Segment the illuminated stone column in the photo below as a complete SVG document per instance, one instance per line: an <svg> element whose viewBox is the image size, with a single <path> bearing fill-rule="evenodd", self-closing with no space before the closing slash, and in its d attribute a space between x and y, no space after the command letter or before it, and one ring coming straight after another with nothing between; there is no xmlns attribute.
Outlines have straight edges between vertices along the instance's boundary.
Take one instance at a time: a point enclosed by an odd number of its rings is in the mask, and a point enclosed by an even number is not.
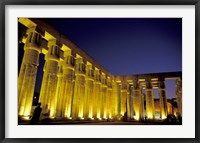
<svg viewBox="0 0 200 143"><path fill-rule="evenodd" d="M132 92L133 88L132 90L133 87L131 83L129 83L127 89L128 87L128 91L127 95L128 93L127 98L127 102L126 100L127 104L127 119L130 120L133 116L133 106L132 102L133 104L132 97Z"/></svg>
<svg viewBox="0 0 200 143"><path fill-rule="evenodd" d="M34 90L35 86L37 71L39 63L39 54L41 53L43 44L45 43L45 40L41 38L44 34L44 31L40 29L38 28L40 27L35 27L27 30L27 38L25 41L23 61L22 62L18 79L18 115L23 116L30 116L32 108L32 102L34 94Z"/></svg>
<svg viewBox="0 0 200 143"><path fill-rule="evenodd" d="M69 119L71 118L71 114L72 100L74 88L74 63L75 65L74 56L75 56L72 52L72 51L68 49L64 53L64 60L62 65L63 71L62 77L63 76L60 86L60 90L57 105L58 106L57 111L57 116L60 117L64 117Z"/></svg>
<svg viewBox="0 0 200 143"><path fill-rule="evenodd" d="M166 93L165 84L163 80L160 80L159 83L159 89L158 89L160 101L160 115L161 119L165 119L167 116L167 106Z"/></svg>
<svg viewBox="0 0 200 143"><path fill-rule="evenodd" d="M146 84L146 113L147 119L154 119L155 114L154 111L154 96L151 82L149 81L147 81Z"/></svg>
<svg viewBox="0 0 200 143"><path fill-rule="evenodd" d="M126 111L127 97L128 92L127 91L127 84L125 83L122 84L121 95L121 109L120 114L124 116L124 115Z"/></svg>
<svg viewBox="0 0 200 143"><path fill-rule="evenodd" d="M106 107L107 103L107 89L106 76L103 72L101 78L102 87L101 85L101 88L102 92L101 97L102 95L101 109L101 117L105 119L107 119L107 105Z"/></svg>
<svg viewBox="0 0 200 143"><path fill-rule="evenodd" d="M95 101L94 96L94 69L91 63L87 62L86 69L86 78L85 89L86 87L85 92L86 90L85 95L85 100L84 113L84 117L86 118L93 119L93 113L94 99Z"/></svg>
<svg viewBox="0 0 200 143"><path fill-rule="evenodd" d="M93 110L94 118L96 118L101 119L100 114L100 110L101 110L100 106L100 102L101 88L101 82L100 73L99 69L95 68L94 75L94 80L95 78L94 85L94 105Z"/></svg>
<svg viewBox="0 0 200 143"><path fill-rule="evenodd" d="M76 56L76 60L75 77L75 83L74 92L72 108L72 118L75 119L79 118L80 119L84 119L84 112L83 114L84 107L85 91L85 74L86 70L85 67L85 63L86 63L81 56L77 55Z"/></svg>
<svg viewBox="0 0 200 143"><path fill-rule="evenodd" d="M178 108L178 113L181 117L182 115L182 81L179 77L177 80L176 78L176 97Z"/></svg>
<svg viewBox="0 0 200 143"><path fill-rule="evenodd" d="M43 109L47 104L50 111L50 118L54 118L56 116L57 98L58 94L57 93L58 75L59 67L59 62L62 57L63 57L63 53L60 48L61 48L62 44L59 41L55 40L50 40L49 42L48 40L48 45L49 49L46 55L45 56L45 60L46 60L44 68L44 72L40 94L39 102L41 102Z"/></svg>
<svg viewBox="0 0 200 143"><path fill-rule="evenodd" d="M133 101L134 115L134 119L136 120L140 120L141 116L141 91L140 87L139 82L134 82L133 89Z"/></svg>
<svg viewBox="0 0 200 143"><path fill-rule="evenodd" d="M130 115L131 119L134 119L135 113L134 104L135 102L133 96L133 92L134 88L132 84L130 87L130 104L131 102L130 111Z"/></svg>
<svg viewBox="0 0 200 143"><path fill-rule="evenodd" d="M121 81L119 82L117 81L117 115L120 115L121 113L121 103L122 105L121 101L122 103L121 96L122 85Z"/></svg>
<svg viewBox="0 0 200 143"><path fill-rule="evenodd" d="M100 70L99 74L100 78L100 92L98 96L98 108L97 106L98 110L98 117L99 119L103 119L103 92L104 92L103 88L104 88L102 84L102 73Z"/></svg>
<svg viewBox="0 0 200 143"><path fill-rule="evenodd" d="M112 118L112 88L111 79L112 78L108 77L107 82L108 87L107 88L107 98L106 96L107 100L107 106L106 104L107 108L107 116L108 118Z"/></svg>
<svg viewBox="0 0 200 143"><path fill-rule="evenodd" d="M118 115L118 103L119 105L118 98L118 85L117 84L113 79L112 84L113 89L112 94L112 111L113 117L117 115Z"/></svg>
<svg viewBox="0 0 200 143"><path fill-rule="evenodd" d="M59 119L64 117L62 113L62 107L61 109L62 105L62 102L60 102L64 100L60 100L64 97L62 96L63 94L61 84L62 84L63 76L63 61L60 61L58 65L58 69L59 67L57 75L58 78L56 88L57 86L56 91L56 98L57 96L56 101L57 105L56 106L56 118Z"/></svg>
<svg viewBox="0 0 200 143"><path fill-rule="evenodd" d="M144 95L141 90L141 105L140 110L141 108L140 113L140 119L144 120L145 117L144 112Z"/></svg>

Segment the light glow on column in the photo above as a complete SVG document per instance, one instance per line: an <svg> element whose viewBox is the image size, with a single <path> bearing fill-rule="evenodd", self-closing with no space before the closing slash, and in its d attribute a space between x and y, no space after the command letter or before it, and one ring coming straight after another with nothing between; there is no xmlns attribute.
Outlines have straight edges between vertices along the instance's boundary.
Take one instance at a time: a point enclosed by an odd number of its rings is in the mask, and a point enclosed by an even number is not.
<svg viewBox="0 0 200 143"><path fill-rule="evenodd" d="M105 111L104 114L103 118L106 119L107 119L107 116Z"/></svg>
<svg viewBox="0 0 200 143"><path fill-rule="evenodd" d="M100 119L101 119L100 114L100 112L97 112L97 118Z"/></svg>
<svg viewBox="0 0 200 143"><path fill-rule="evenodd" d="M140 113L136 112L134 118L135 120L139 120L139 114Z"/></svg>
<svg viewBox="0 0 200 143"><path fill-rule="evenodd" d="M153 119L153 113L151 112L147 112L147 118L149 119Z"/></svg>

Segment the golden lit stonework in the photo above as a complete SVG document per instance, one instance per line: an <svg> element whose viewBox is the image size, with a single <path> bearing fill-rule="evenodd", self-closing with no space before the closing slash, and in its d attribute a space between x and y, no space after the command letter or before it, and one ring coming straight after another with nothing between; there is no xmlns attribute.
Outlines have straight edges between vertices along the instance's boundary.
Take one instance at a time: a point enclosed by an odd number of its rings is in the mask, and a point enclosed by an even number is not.
<svg viewBox="0 0 200 143"><path fill-rule="evenodd" d="M32 105L36 80L37 71L39 64L39 55L44 53L45 59L45 64L43 68L43 77L39 100L42 108L48 107L51 119L89 120L106 120L110 119L115 120L122 120L122 117L127 117L126 121L159 120L163 120L170 114L182 116L182 72L157 73L136 75L119 76L115 76L110 73L95 61L88 55L73 43L49 25L38 19L19 18L19 22L27 28L26 34L23 38L24 48L24 54L18 79L18 115L22 117L28 117L32 115L33 107ZM172 103L168 102L166 95L165 79L176 79L176 96L178 108L172 110ZM158 88L159 97L158 101L154 99L153 88Z"/></svg>

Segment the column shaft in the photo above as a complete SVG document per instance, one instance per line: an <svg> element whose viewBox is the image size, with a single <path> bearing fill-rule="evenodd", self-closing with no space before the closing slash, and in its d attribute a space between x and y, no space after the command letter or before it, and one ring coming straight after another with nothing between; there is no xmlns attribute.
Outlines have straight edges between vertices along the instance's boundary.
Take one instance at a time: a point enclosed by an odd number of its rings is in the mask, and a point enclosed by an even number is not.
<svg viewBox="0 0 200 143"><path fill-rule="evenodd" d="M182 80L181 79L177 79L176 82L176 94L178 109L178 115L182 116Z"/></svg>
<svg viewBox="0 0 200 143"><path fill-rule="evenodd" d="M42 107L45 107L45 105L49 105L48 106L50 110L50 117L54 118L53 117L55 116L56 104L56 89L58 88L56 88L58 77L57 78L57 73L58 63L54 61L48 61L47 64L43 79L42 84L42 86L40 96L40 100L38 100L42 103ZM53 69L54 67L54 73L49 71L51 70L49 69Z"/></svg>
<svg viewBox="0 0 200 143"><path fill-rule="evenodd" d="M134 83L133 90L133 101L134 115L134 119L136 120L140 120L141 114L141 92L139 87L139 83L135 82L137 83Z"/></svg>
<svg viewBox="0 0 200 143"><path fill-rule="evenodd" d="M80 119L84 119L84 115L83 111L84 111L85 88L85 62L84 64L83 59L78 57L76 60L76 64L75 77L75 81L74 94L73 98L72 113L72 118L75 119L79 118Z"/></svg>
<svg viewBox="0 0 200 143"><path fill-rule="evenodd" d="M62 118L64 117L70 119L71 117L71 113L72 103L74 87L74 58L71 54L71 52L65 51L65 53L68 53L65 57L63 64L62 63L63 69L63 73L62 78L63 76L60 86L60 91L57 104L57 116Z"/></svg>
<svg viewBox="0 0 200 143"><path fill-rule="evenodd" d="M117 87L117 101L118 103L117 108L118 106L117 111L117 115L120 115L121 111L122 100L121 99L122 95L121 94L122 85L120 84L118 84Z"/></svg>
<svg viewBox="0 0 200 143"><path fill-rule="evenodd" d="M63 88L65 100L63 101L66 101L66 104L63 105L64 109L64 116L67 118L71 118L72 103L74 88L74 71L71 69L69 69L64 72L66 72L65 77L63 81Z"/></svg>
<svg viewBox="0 0 200 143"><path fill-rule="evenodd" d="M154 96L152 87L151 82L147 82L146 85L146 115L147 119L154 119L155 114L154 111Z"/></svg>
<svg viewBox="0 0 200 143"><path fill-rule="evenodd" d="M106 98L107 92L107 88L103 83L102 88L102 96L101 109L101 114L102 118L107 119L107 107L106 109L107 105L106 107L107 103L107 96Z"/></svg>
<svg viewBox="0 0 200 143"><path fill-rule="evenodd" d="M94 92L93 88L94 90L93 80L89 79L87 79L86 82L86 91L85 95L86 93L85 98L86 96L85 101L85 108L84 113L86 118L94 119L93 118L93 112L94 98Z"/></svg>
<svg viewBox="0 0 200 143"><path fill-rule="evenodd" d="M43 80L42 81L42 85L40 93L40 97L39 101L41 102L43 108L47 105L50 110L50 118L52 118L56 117L57 104L58 88L57 89L58 79L59 62L61 55L60 50L61 44L56 42L59 42L55 40L51 40L53 41L49 41L48 45L49 49L47 54L45 56L46 63L45 63Z"/></svg>
<svg viewBox="0 0 200 143"><path fill-rule="evenodd" d="M118 96L117 98L118 94L117 90L118 88L117 89L117 84L114 80L112 83L113 90L112 93L112 112L113 116L119 115L118 114Z"/></svg>
<svg viewBox="0 0 200 143"><path fill-rule="evenodd" d="M85 89L86 87L85 92L85 101L84 114L85 118L93 119L93 117L94 101L95 100L94 97L94 69L91 63L87 62L86 69L86 78Z"/></svg>
<svg viewBox="0 0 200 143"><path fill-rule="evenodd" d="M130 115L132 115L131 111L132 113L132 98L131 100L132 96L131 98L132 89L130 88L132 88L130 84L128 85L128 89L127 102L126 100L127 104L127 108L126 106L127 110L127 120L130 120L132 116Z"/></svg>
<svg viewBox="0 0 200 143"><path fill-rule="evenodd" d="M112 118L112 88L109 87L107 90L107 116L108 118Z"/></svg>
<svg viewBox="0 0 200 143"><path fill-rule="evenodd" d="M96 81L95 80L94 87L95 100L94 109L94 117L101 119L99 118L101 118L100 115L100 101L101 87L101 83Z"/></svg>
<svg viewBox="0 0 200 143"><path fill-rule="evenodd" d="M141 90L141 105L140 110L141 108L140 113L140 119L143 120L144 120L144 116L145 118L144 113L144 95Z"/></svg>
<svg viewBox="0 0 200 143"><path fill-rule="evenodd" d="M121 97L121 109L120 114L124 116L124 115L126 111L127 97L127 88L126 84L122 84Z"/></svg>
<svg viewBox="0 0 200 143"><path fill-rule="evenodd" d="M63 79L63 69L62 62L60 62L58 73L57 75L58 79L57 84L56 94L57 100L56 98L57 103L56 101L57 105L55 106L57 106L56 111L56 118L63 118L64 116L63 112L63 108L62 107L64 103L63 103L64 101L63 96L63 92L62 87L63 89L62 85Z"/></svg>
<svg viewBox="0 0 200 143"><path fill-rule="evenodd" d="M161 119L165 119L167 116L167 105L166 94L165 85L164 81L160 81L159 86L159 90L160 104L160 113Z"/></svg>

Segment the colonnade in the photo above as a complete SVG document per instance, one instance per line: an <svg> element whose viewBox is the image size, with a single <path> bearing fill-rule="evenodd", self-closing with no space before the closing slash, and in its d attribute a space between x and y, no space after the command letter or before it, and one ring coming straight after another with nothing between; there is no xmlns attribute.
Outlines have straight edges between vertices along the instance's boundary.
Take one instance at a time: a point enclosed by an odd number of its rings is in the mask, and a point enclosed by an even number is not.
<svg viewBox="0 0 200 143"><path fill-rule="evenodd" d="M166 118L167 118L168 113L167 112L167 103L166 92L165 79L161 78L160 78L156 81L152 81L147 75L147 78L142 81L142 82L138 80L129 80L123 83L119 83L119 86L121 90L120 95L121 100L119 100L119 101L121 105L119 108L119 113L124 116L125 112L126 112L128 120L134 119L137 120L143 120L144 118L148 119L153 120L155 119L154 94L153 88L158 88L159 101L160 105L160 119L162 120ZM176 80L176 95L178 107L178 112L182 117L182 82L180 78L175 78ZM121 89L122 86L127 87L126 89ZM145 93L143 93L142 89L145 89ZM125 97L126 101L123 100L123 96ZM146 103L146 106L144 106L144 103ZM156 87L155 85L156 82Z"/></svg>
<svg viewBox="0 0 200 143"><path fill-rule="evenodd" d="M103 72L102 68L96 67L93 63L83 56L75 52L74 48L68 46L61 42L59 38L57 38L38 26L33 26L28 28L24 40L24 54L18 79L18 115L21 116L27 117L31 116L33 99L36 80L37 70L40 62L39 55L44 53L45 57L45 64L42 71L44 72L42 82L39 99L43 108L47 105L50 112L50 118L63 119L82 119L86 120L114 118L119 115L127 115L128 120L140 120L145 118L145 114L148 119L155 119L154 106L154 100L153 87L151 78L146 78L145 81L146 96L142 92L141 80L129 80L125 76L123 81L118 81L117 78L109 73ZM161 119L166 118L167 114L166 89L165 88L164 78L159 78L157 87L159 88ZM182 82L180 78L178 78L176 84L176 94L179 108L177 109L182 116ZM144 107L144 102L146 99L146 114Z"/></svg>
<svg viewBox="0 0 200 143"><path fill-rule="evenodd" d="M24 48L25 51L18 79L18 91L19 99L18 112L20 116L31 116L32 103L34 91L36 80L37 69L39 65L39 54L45 54L45 64L43 70L44 71L42 83L39 100L42 104L42 109L47 105L50 111L50 118L88 119L93 119L97 118L99 119L106 118L104 119L111 118L116 112L115 110L117 102L113 102L114 96L113 86L115 86L113 78L108 76L99 69L95 67L91 63L87 61L80 55L73 52L73 50L65 46L59 41L55 39L49 39L51 40L44 39L44 31L37 31L38 27L36 27L27 30L27 36ZM41 42L45 41L46 45Z"/></svg>

